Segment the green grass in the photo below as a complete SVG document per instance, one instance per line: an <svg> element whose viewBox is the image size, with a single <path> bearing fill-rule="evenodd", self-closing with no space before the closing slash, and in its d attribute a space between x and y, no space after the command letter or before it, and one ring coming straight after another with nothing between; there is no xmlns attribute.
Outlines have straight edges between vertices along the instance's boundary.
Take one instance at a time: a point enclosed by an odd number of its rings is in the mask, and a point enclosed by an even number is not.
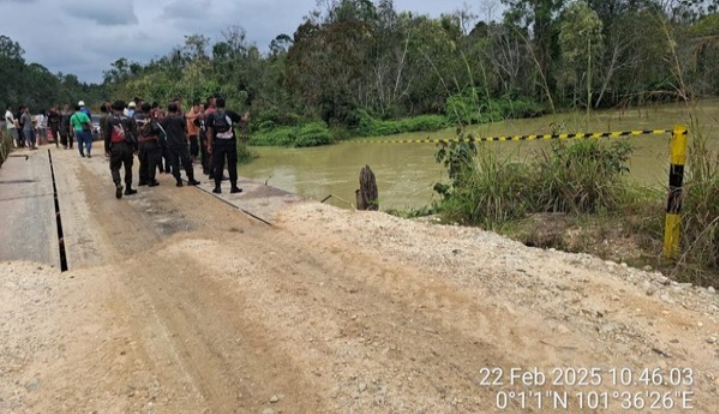
<svg viewBox="0 0 719 414"><path fill-rule="evenodd" d="M496 147L482 143L478 149L472 144L452 144L438 151L437 160L445 165L452 183L448 185L436 185L435 189L443 198L438 210L442 212L447 219L464 224L481 226L488 229L497 229L509 221L519 219L533 213L557 212L578 214L614 211L621 206L621 202L626 195L621 175L629 171L626 166L631 150L627 142L622 141L606 144L591 139L570 144L555 142L549 150L543 150L534 159L518 160L514 154L501 157L497 154Z"/></svg>
<svg viewBox="0 0 719 414"><path fill-rule="evenodd" d="M682 216L682 233L681 248L682 254L675 273L678 278L701 283L706 282L717 281L716 274L719 270L719 153L708 148L707 142L709 138L702 133L697 122L693 120L690 129L683 202Z"/></svg>

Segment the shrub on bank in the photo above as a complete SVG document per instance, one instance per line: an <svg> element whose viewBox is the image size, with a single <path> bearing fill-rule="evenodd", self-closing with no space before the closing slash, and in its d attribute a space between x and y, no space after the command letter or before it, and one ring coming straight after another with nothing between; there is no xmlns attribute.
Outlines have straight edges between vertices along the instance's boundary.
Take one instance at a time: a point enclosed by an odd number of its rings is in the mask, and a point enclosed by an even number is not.
<svg viewBox="0 0 719 414"><path fill-rule="evenodd" d="M439 149L436 161L444 163L452 183L446 185L438 184L434 189L443 197L437 208L447 219L465 224L481 226L488 229L499 228L513 220L520 219L531 213L568 212L581 214L612 211L616 211L626 198L626 186L621 176L629 170L627 166L631 149L627 142L616 142L608 145L592 140L569 143L555 143L549 151L544 151L535 159L517 163L512 156L501 159L492 148L482 145L479 152L473 144L454 143Z"/></svg>
<svg viewBox="0 0 719 414"><path fill-rule="evenodd" d="M383 121L374 119L364 111L360 111L360 116L357 129L348 130L344 127L334 126L331 131L323 121L316 121L298 126L278 126L271 121L266 121L258 126L250 141L251 145L262 146L283 146L306 147L326 145L355 136L364 137L383 136L414 132L429 132L441 130L450 126L445 117L440 115L425 115L397 120L389 120Z"/></svg>
<svg viewBox="0 0 719 414"><path fill-rule="evenodd" d="M697 125L690 127L690 144L687 155L682 213L682 235L681 242L682 255L679 264L692 279L703 279L707 276L697 271L697 266L709 269L715 272L719 271L719 152L708 149L707 138L700 133Z"/></svg>
<svg viewBox="0 0 719 414"><path fill-rule="evenodd" d="M477 124L501 121L501 120L539 116L545 112L541 105L528 98L504 98L493 100L479 100L476 95L467 92L447 98L444 114L422 115L398 119L384 120L378 119L363 109L352 111L352 128L345 125L332 125L331 130L323 121L314 121L303 125L298 121L289 126L279 124L273 119L263 119L253 130L252 145L263 146L290 146L303 147L325 145L353 136L362 137L384 136L416 132L432 132L441 130L457 124Z"/></svg>
<svg viewBox="0 0 719 414"><path fill-rule="evenodd" d="M542 105L527 97L504 97L497 99L488 99L480 97L475 88L469 88L459 94L453 95L447 98L444 109L447 118L463 125L471 125L502 121L508 119L515 119L535 117L543 115L547 112Z"/></svg>
<svg viewBox="0 0 719 414"><path fill-rule="evenodd" d="M437 131L451 126L445 117L441 115L424 115L396 120L377 120L363 110L358 110L358 126L356 130L356 135L363 137L383 136L415 132L428 132Z"/></svg>
<svg viewBox="0 0 719 414"><path fill-rule="evenodd" d="M256 133L251 136L250 145L261 146L274 146L307 147L332 144L334 141L332 134L324 122L320 121L316 121L297 127L274 127L274 125L262 125Z"/></svg>
<svg viewBox="0 0 719 414"><path fill-rule="evenodd" d="M296 136L297 127L279 127L274 129L256 131L251 137L249 141L250 145L259 146L291 146Z"/></svg>
<svg viewBox="0 0 719 414"><path fill-rule="evenodd" d="M334 140L330 131L324 122L320 121L316 121L299 127L296 136L294 143L294 146L299 147L308 147L326 145L333 143Z"/></svg>
<svg viewBox="0 0 719 414"><path fill-rule="evenodd" d="M538 212L593 213L603 211L616 211L624 198L626 184L619 179L622 174L629 172L628 163L632 148L627 141L616 141L607 146L591 139L570 144L554 141L550 151L543 151L532 174L534 178L531 182L534 188L531 195L532 202Z"/></svg>
<svg viewBox="0 0 719 414"><path fill-rule="evenodd" d="M526 197L530 190L527 186L526 178L530 175L530 166L513 162L509 159L500 159L494 151L486 151L484 147L477 154L475 145L471 143L461 143L438 153L438 160L442 160L448 169L453 169L451 185L436 184L435 189L443 198L435 210L440 212L446 219L466 225L478 225L486 229L493 229L509 221L521 218L531 209L530 202ZM477 156L473 162L466 163L462 161L468 151Z"/></svg>

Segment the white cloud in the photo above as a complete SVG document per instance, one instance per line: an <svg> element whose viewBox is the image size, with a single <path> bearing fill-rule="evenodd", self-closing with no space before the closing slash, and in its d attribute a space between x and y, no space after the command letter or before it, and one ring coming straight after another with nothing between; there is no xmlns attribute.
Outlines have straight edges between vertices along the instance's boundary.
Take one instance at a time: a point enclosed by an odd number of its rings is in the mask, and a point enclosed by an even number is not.
<svg viewBox="0 0 719 414"><path fill-rule="evenodd" d="M174 20L194 20L205 19L208 15L208 11L212 4L212 0L174 0L163 8L161 19Z"/></svg>
<svg viewBox="0 0 719 414"><path fill-rule="evenodd" d="M138 19L134 11L132 1L105 1L107 2L80 0L71 0L64 2L62 9L67 16L77 17L89 20L94 22L101 26L121 26L137 24Z"/></svg>

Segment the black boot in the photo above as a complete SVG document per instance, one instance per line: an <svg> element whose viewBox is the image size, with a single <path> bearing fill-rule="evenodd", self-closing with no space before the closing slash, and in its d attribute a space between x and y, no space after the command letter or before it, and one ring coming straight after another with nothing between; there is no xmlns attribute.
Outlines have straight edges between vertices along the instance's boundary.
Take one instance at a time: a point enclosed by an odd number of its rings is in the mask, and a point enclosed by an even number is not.
<svg viewBox="0 0 719 414"><path fill-rule="evenodd" d="M176 182L176 187L183 187L183 183L181 179L177 179Z"/></svg>
<svg viewBox="0 0 719 414"><path fill-rule="evenodd" d="M137 190L133 189L132 188L128 186L124 193L126 195L132 195L137 193Z"/></svg>
<svg viewBox="0 0 719 414"><path fill-rule="evenodd" d="M195 180L193 170L190 170L190 172L188 176L188 185L195 186L202 184L200 182Z"/></svg>
<svg viewBox="0 0 719 414"><path fill-rule="evenodd" d="M123 194L123 189L122 185L118 184L116 184L116 188L115 195L117 199L121 199Z"/></svg>
<svg viewBox="0 0 719 414"><path fill-rule="evenodd" d="M221 188L222 187L216 186L213 191L213 193L217 194L221 194L222 193Z"/></svg>
<svg viewBox="0 0 719 414"><path fill-rule="evenodd" d="M235 185L234 184L231 188L230 193L232 194L241 193L243 190Z"/></svg>

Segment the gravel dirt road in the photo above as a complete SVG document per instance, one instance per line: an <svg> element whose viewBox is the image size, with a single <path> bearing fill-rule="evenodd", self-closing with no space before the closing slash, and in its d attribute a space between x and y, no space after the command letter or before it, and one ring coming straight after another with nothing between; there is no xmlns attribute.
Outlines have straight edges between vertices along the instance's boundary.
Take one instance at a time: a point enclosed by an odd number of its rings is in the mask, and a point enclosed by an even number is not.
<svg viewBox="0 0 719 414"><path fill-rule="evenodd" d="M716 413L719 405L719 299L713 290L675 284L658 273L638 270L589 256L534 249L481 230L409 221L376 212L347 211L312 202L293 203L280 211L271 227L195 188L175 188L170 177L161 175L162 185L116 201L105 158L80 159L74 151L53 150L70 271L61 273L57 268L31 261L4 261L0 266L0 413L445 413L554 412L589 413L662 412Z"/></svg>

